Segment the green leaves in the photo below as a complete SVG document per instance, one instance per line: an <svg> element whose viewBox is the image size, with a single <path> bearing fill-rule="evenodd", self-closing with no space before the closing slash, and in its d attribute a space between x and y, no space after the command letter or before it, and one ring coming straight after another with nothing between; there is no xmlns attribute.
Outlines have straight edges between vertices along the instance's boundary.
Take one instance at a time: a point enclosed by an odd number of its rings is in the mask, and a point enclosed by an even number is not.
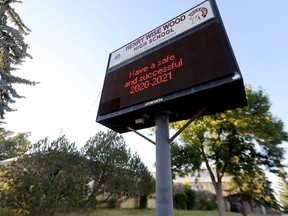
<svg viewBox="0 0 288 216"><path fill-rule="evenodd" d="M248 101L248 106L246 107L202 117L195 120L194 123L181 134L181 139L185 145L183 151L189 151L200 152L194 156L199 157L204 160L208 160L214 169L221 173L233 174L233 170L246 169L253 169L252 162L256 161L260 165L265 165L268 169L273 170L273 167L279 167L284 156L284 150L281 146L282 142L288 140L287 134L284 130L284 126L282 121L274 117L270 112L270 104L268 96L261 90L254 92L249 87L246 90ZM179 129L182 123L174 123L171 127ZM195 166L199 168L199 164L193 164Z"/></svg>
<svg viewBox="0 0 288 216"><path fill-rule="evenodd" d="M6 131L5 129L1 128L0 129L0 160L3 160L19 156L20 155L26 151L31 145L31 143L28 139L29 135L31 134L27 132L25 133L19 133L15 135L12 131Z"/></svg>
<svg viewBox="0 0 288 216"><path fill-rule="evenodd" d="M154 189L153 179L149 171L137 154L131 154L130 150L128 150L125 142L122 136L113 131L109 130L107 133L100 131L93 137L89 139L81 150L82 154L88 159L91 174L91 178L94 182L92 192L93 195L98 195L103 194L104 191L111 193L118 199L124 193L147 195L151 193ZM100 202L104 200L97 200Z"/></svg>
<svg viewBox="0 0 288 216"><path fill-rule="evenodd" d="M204 116L197 119L185 130L184 130L180 136L182 143L181 145L172 145L172 164L175 171L181 174L185 174L194 170L200 170L202 163L200 162L205 162L207 170L216 170L215 174L212 172L209 173L215 187L221 185L222 177L225 175L239 177L243 180L251 178L255 171L255 167L259 168L259 174L264 168L272 172L279 172L279 167L284 167L281 163L284 158L285 151L282 146L282 142L288 140L288 135L284 128L283 122L271 114L270 109L271 104L268 97L263 90L254 91L250 88L246 88L246 93L248 101L248 106L211 115ZM184 122L170 124L173 129L180 129ZM262 190L256 188L249 192L263 199L265 197L255 192ZM257 186L262 186L267 182L260 180ZM240 176L245 172L245 176ZM251 182L246 183L251 185Z"/></svg>
<svg viewBox="0 0 288 216"><path fill-rule="evenodd" d="M1 189L1 197L3 197L1 204L2 206L26 212L30 215L49 215L53 211L57 210L82 206L83 207L87 198L87 186L89 182L85 160L79 153L73 142L72 144L63 136L50 143L47 138L39 141L35 144L24 154L20 157L11 165L4 170L4 176L3 180L6 187Z"/></svg>
<svg viewBox="0 0 288 216"><path fill-rule="evenodd" d="M281 175L279 183L278 181L279 198L282 209L283 210L287 212L288 210L288 183L287 174L283 168L281 168L280 171L282 175Z"/></svg>
<svg viewBox="0 0 288 216"><path fill-rule="evenodd" d="M130 150L128 149L122 136L112 131L106 132L99 132L93 137L91 137L80 151L76 148L75 143L70 143L65 136L60 137L56 140L51 142L46 138L39 141L33 145L14 162L10 165L5 167L0 166L0 197L1 195L0 205L6 208L12 209L30 215L50 215L56 212L68 212L77 209L86 209L95 208L99 205L104 204L108 204L114 206L130 197L126 194L146 196L150 194L154 191L154 180L149 171L137 154L131 154ZM15 143L22 139L20 135L15 138Z"/></svg>
<svg viewBox="0 0 288 216"><path fill-rule="evenodd" d="M253 173L247 170L243 170L236 175L232 177L229 183L230 185L230 189L231 197L240 197L243 202L252 202L268 207L273 208L277 208L277 202L272 190L271 186L271 182L267 180L263 171L255 163Z"/></svg>

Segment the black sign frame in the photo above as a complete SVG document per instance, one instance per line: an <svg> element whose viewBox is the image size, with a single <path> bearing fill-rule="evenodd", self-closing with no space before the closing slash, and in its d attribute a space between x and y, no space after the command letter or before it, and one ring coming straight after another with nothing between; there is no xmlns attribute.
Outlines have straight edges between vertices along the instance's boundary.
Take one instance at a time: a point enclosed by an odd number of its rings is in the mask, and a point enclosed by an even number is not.
<svg viewBox="0 0 288 216"><path fill-rule="evenodd" d="M202 115L210 114L240 107L247 105L243 79L218 10L214 1L208 1L211 3L215 17L197 27L190 30L149 50L114 67L109 67L111 55L110 54L96 121L104 125L113 130L121 133L130 131L128 128L139 129L147 128L155 125L154 120L154 116L159 112L164 111L170 113L169 120L170 122L188 119L200 109L204 106L208 105L208 109ZM157 64L153 67L152 68L152 64ZM164 79L169 80L164 82Z"/></svg>

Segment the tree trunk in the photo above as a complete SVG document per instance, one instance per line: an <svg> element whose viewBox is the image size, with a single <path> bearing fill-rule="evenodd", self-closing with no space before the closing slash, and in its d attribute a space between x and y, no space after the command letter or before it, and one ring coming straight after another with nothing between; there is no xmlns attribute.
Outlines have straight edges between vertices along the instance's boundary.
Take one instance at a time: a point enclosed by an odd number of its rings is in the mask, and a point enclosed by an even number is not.
<svg viewBox="0 0 288 216"><path fill-rule="evenodd" d="M223 175L220 175L217 171L216 173L217 177L217 181L216 182L216 178L209 164L209 162L206 156L205 157L205 153L203 145L202 144L201 151L204 158L205 164L210 176L211 180L216 192L217 203L218 211L219 216L226 216L226 211L225 206L222 189L222 179ZM224 168L223 171L222 169L223 173L224 173Z"/></svg>
<svg viewBox="0 0 288 216"><path fill-rule="evenodd" d="M226 213L224 200L222 192L222 182L219 182L215 183L216 187L215 186L216 192L217 202L218 212L219 216L226 216Z"/></svg>
<svg viewBox="0 0 288 216"><path fill-rule="evenodd" d="M249 203L247 201L243 200L241 201L242 207L241 212L243 216L247 216L248 215L248 211Z"/></svg>

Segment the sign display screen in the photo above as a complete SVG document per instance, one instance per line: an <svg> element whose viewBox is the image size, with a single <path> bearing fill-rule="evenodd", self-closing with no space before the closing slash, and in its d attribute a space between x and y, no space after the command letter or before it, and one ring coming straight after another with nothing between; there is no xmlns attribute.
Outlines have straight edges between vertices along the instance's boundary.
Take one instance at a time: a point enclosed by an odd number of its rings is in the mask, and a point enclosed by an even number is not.
<svg viewBox="0 0 288 216"><path fill-rule="evenodd" d="M130 131L126 128L140 129L154 126L153 116L163 110L170 112L169 121L176 121L189 118L203 106L210 105L203 115L227 110L247 105L242 77L227 36L220 16L211 1L207 1L186 12L110 54L96 121L120 133Z"/></svg>
<svg viewBox="0 0 288 216"><path fill-rule="evenodd" d="M184 89L193 86L234 73L235 70L229 61L229 58L217 24L216 23L201 30L189 35L184 38L162 48L133 62L111 72L107 73L104 84L101 103L99 109L99 114L101 115L116 111L124 108Z"/></svg>

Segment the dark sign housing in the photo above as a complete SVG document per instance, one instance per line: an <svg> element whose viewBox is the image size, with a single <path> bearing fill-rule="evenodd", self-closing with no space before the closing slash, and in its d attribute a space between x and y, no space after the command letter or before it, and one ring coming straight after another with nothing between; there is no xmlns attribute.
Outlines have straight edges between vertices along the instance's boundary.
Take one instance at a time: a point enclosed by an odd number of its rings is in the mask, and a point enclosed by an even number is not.
<svg viewBox="0 0 288 216"><path fill-rule="evenodd" d="M170 113L169 118L170 122L191 118L201 107L209 105L204 115L241 107L247 104L242 77L224 28L216 7L212 1L207 1L192 9L150 32L118 50L119 53L129 51L134 48L135 53L125 59L119 63L111 63L113 57L117 60L120 55L116 51L110 55L98 112L96 121L120 133L129 131L127 127L139 129L155 126L154 117L158 112L165 111ZM154 38L161 40L161 34L169 38L154 46L145 50L145 46L148 47L151 32L155 32ZM186 25L190 22L196 26L187 29ZM181 32L177 33L176 24ZM197 20L202 23L196 25ZM173 37L173 31L177 35ZM143 51L139 52L142 47ZM185 30L183 31L181 25Z"/></svg>

